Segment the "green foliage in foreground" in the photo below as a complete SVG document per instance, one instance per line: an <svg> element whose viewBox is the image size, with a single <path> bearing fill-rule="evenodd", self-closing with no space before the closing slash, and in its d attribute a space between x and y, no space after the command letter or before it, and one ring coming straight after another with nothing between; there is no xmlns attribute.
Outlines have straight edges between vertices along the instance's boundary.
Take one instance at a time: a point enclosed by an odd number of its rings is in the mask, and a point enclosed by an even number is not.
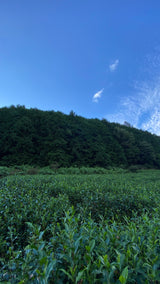
<svg viewBox="0 0 160 284"><path fill-rule="evenodd" d="M0 283L84 283L160 283L160 182L159 171L143 171L133 174L120 171L101 175L57 175L11 176L0 180Z"/></svg>
<svg viewBox="0 0 160 284"><path fill-rule="evenodd" d="M11 175L35 175L40 174L44 175L63 174L69 174L73 175L88 174L86 175L95 174L109 174L116 171L117 172L124 172L124 170L120 168L111 167L110 169L106 169L99 167L73 167L63 168L65 167L56 168L55 165L52 165L44 167L35 167L27 165L22 165L20 166L11 166L13 167L0 166L0 178L5 177ZM131 169L132 173L134 170L134 172L140 170L136 167L132 167Z"/></svg>

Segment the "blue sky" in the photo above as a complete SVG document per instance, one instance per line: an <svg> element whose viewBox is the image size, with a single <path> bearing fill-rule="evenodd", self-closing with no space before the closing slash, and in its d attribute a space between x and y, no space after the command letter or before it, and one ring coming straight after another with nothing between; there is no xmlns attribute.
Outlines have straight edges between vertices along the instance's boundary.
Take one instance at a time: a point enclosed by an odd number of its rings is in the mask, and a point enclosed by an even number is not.
<svg viewBox="0 0 160 284"><path fill-rule="evenodd" d="M35 107L44 110L50 110L61 111L67 114L72 110L77 114L89 118L105 118L110 121L122 123L126 120L135 127L160 135L160 4L160 0L55 0L0 0L0 107L21 104L28 108Z"/></svg>

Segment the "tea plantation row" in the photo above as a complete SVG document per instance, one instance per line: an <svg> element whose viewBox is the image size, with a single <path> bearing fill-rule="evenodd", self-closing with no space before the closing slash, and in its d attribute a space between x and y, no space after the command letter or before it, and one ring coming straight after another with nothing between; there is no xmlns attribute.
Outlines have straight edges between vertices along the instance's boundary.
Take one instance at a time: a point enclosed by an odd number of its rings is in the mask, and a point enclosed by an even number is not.
<svg viewBox="0 0 160 284"><path fill-rule="evenodd" d="M67 174L41 175L9 176L0 180L0 283L71 283L160 283L160 178L159 171L148 170L137 173L127 173L123 171L100 174L83 175L79 174L71 175Z"/></svg>

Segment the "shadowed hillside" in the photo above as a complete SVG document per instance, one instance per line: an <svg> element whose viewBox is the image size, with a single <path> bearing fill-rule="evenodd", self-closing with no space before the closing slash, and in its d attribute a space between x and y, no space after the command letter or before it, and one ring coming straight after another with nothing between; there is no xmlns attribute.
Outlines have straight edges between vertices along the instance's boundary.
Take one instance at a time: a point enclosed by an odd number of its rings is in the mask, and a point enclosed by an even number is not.
<svg viewBox="0 0 160 284"><path fill-rule="evenodd" d="M0 108L0 165L8 166L13 165L27 164L43 166L56 163L60 166L98 166L103 167L118 166L129 167L136 165L145 167L160 168L160 137L134 128L109 122L104 119L88 119L78 116L72 111L69 116L60 112L48 111L43 111L36 109L27 109L23 106Z"/></svg>

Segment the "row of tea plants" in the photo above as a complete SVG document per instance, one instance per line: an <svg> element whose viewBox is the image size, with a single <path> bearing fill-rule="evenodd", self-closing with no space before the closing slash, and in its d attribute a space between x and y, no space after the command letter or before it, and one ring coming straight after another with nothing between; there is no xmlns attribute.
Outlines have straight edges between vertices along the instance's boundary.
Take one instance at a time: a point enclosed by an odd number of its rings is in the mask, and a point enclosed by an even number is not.
<svg viewBox="0 0 160 284"><path fill-rule="evenodd" d="M153 283L160 283L160 180L159 171L148 170L137 173L118 172L112 171L107 174L77 175L69 174L10 176L0 179L0 283L79 283Z"/></svg>

